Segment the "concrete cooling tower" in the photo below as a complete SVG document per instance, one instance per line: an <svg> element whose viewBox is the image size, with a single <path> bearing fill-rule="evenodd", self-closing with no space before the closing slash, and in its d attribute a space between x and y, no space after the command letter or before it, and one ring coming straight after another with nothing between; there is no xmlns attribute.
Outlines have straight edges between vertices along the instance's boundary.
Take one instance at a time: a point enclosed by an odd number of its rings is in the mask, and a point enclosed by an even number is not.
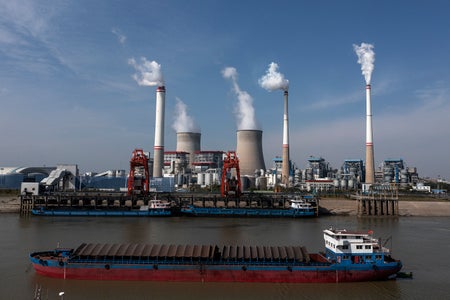
<svg viewBox="0 0 450 300"><path fill-rule="evenodd" d="M195 153L196 151L200 151L201 149L201 133L189 132L178 132L177 135L177 140L176 151L181 152L188 152L189 154L189 165L191 168Z"/></svg>
<svg viewBox="0 0 450 300"><path fill-rule="evenodd" d="M245 175L254 176L256 170L265 170L265 166L263 153L262 146L262 130L237 130L237 143L236 152L239 158L240 174Z"/></svg>

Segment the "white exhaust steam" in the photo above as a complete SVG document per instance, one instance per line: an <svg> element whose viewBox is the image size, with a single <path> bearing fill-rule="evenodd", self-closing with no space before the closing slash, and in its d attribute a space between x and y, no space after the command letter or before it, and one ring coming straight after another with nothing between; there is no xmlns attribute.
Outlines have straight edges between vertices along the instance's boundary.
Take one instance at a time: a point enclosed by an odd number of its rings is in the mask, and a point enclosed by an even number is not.
<svg viewBox="0 0 450 300"><path fill-rule="evenodd" d="M128 64L132 65L138 73L134 74L132 77L139 85L144 86L164 86L164 81L163 76L161 70L161 65L154 61L148 61L145 57L141 57L141 64L138 64L134 58L130 58L128 61Z"/></svg>
<svg viewBox="0 0 450 300"><path fill-rule="evenodd" d="M358 63L361 64L361 70L366 82L366 84L370 84L371 80L372 73L374 69L375 54L373 50L374 45L365 43L361 43L361 45L359 46L354 44L353 46L354 50L358 57Z"/></svg>
<svg viewBox="0 0 450 300"><path fill-rule="evenodd" d="M238 105L235 111L237 122L237 126L238 130L248 130L259 129L259 126L255 116L255 111L253 105L253 98L245 91L241 90L237 82L238 73L234 67L228 67L222 70L222 74L225 79L231 79L233 86L233 90L238 100Z"/></svg>
<svg viewBox="0 0 450 300"><path fill-rule="evenodd" d="M180 132L189 132L200 133L200 129L199 128L192 117L188 114L188 108L187 106L180 98L176 97L175 118L173 125L172 123L172 127L177 133Z"/></svg>
<svg viewBox="0 0 450 300"><path fill-rule="evenodd" d="M278 64L272 62L269 66L268 70L267 70L265 75L261 77L258 81L261 87L269 91L272 91L280 89L281 90L287 91L289 87L289 80L285 79L283 74L282 74L277 71L278 69Z"/></svg>

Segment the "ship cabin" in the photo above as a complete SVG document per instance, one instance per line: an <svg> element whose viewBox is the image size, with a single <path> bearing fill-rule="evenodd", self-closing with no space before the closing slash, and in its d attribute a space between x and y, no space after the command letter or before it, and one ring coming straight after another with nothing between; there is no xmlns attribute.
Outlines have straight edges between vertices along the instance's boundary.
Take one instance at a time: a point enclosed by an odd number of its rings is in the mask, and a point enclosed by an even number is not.
<svg viewBox="0 0 450 300"><path fill-rule="evenodd" d="M324 237L326 253L326 256L330 261L341 264L359 264L369 263L371 264L382 263L389 257L389 249L382 247L378 239L372 237L373 231L365 232L359 232L343 230L338 230L330 228L331 229L324 230Z"/></svg>

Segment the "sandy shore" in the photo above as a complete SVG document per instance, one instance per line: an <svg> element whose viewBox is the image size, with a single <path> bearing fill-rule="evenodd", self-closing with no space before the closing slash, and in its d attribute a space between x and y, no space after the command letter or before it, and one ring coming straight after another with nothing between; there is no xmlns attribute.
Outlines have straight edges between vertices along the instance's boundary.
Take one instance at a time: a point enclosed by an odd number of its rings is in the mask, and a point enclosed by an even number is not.
<svg viewBox="0 0 450 300"><path fill-rule="evenodd" d="M446 217L450 216L450 201L445 201L441 202L437 201L415 201L399 200L399 216L411 216ZM339 199L320 199L320 208L325 212L336 215L357 215L357 204L355 200Z"/></svg>
<svg viewBox="0 0 450 300"><path fill-rule="evenodd" d="M450 201L409 201L399 200L399 216L422 216L450 217ZM334 199L326 198L320 200L320 204L321 212L324 213L334 215L348 215L357 216L357 205L355 200L341 199ZM0 198L0 213L19 213L20 207L20 198L15 196L8 196L2 195Z"/></svg>

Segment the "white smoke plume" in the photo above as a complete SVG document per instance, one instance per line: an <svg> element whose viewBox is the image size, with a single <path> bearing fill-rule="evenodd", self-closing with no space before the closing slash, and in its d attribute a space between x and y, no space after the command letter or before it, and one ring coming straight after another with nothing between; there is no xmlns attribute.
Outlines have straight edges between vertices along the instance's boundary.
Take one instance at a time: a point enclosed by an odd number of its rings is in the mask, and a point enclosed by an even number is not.
<svg viewBox="0 0 450 300"><path fill-rule="evenodd" d="M362 65L361 66L362 73L365 78L366 84L370 84L371 80L371 76L374 69L375 54L373 50L374 46L371 44L365 43L361 43L361 45L359 46L354 44L353 46L354 50L358 57L358 63Z"/></svg>
<svg viewBox="0 0 450 300"><path fill-rule="evenodd" d="M237 83L238 73L234 67L228 67L222 70L222 74L225 79L231 79L233 86L233 90L236 95L238 101L238 105L235 110L237 121L237 130L254 130L259 128L255 115L255 111L253 105L253 99L246 91L242 91Z"/></svg>
<svg viewBox="0 0 450 300"><path fill-rule="evenodd" d="M145 57L141 57L141 64L138 64L134 58L130 58L128 61L128 64L132 65L138 73L134 74L133 78L139 85L144 86L164 86L164 82L163 77L161 70L161 65L154 61L148 61Z"/></svg>
<svg viewBox="0 0 450 300"><path fill-rule="evenodd" d="M199 128L192 117L188 114L188 108L186 104L180 99L177 96L176 100L175 115L175 119L173 125L172 123L172 127L177 133L182 132L189 132L200 133L200 129Z"/></svg>
<svg viewBox="0 0 450 300"><path fill-rule="evenodd" d="M272 91L280 89L286 91L288 90L289 86L289 80L285 79L283 74L282 74L277 71L278 69L278 64L272 62L269 66L268 70L267 70L265 75L261 77L258 81L259 85L263 88L269 91Z"/></svg>

